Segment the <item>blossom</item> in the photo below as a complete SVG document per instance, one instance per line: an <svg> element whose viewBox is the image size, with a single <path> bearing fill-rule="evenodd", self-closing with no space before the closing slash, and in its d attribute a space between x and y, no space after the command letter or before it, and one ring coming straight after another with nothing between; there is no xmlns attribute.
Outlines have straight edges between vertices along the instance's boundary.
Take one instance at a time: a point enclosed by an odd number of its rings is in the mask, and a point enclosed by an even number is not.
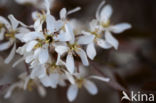
<svg viewBox="0 0 156 103"><path fill-rule="evenodd" d="M4 98L9 98L14 90L17 88L23 89L26 90L27 89L31 91L33 86L37 86L37 89L39 93L41 96L45 96L46 95L46 91L44 87L41 85L37 79L31 80L29 75L28 77L26 73L23 73L19 75L19 78L20 80L10 86L7 91L5 95L4 94Z"/></svg>
<svg viewBox="0 0 156 103"><path fill-rule="evenodd" d="M84 86L87 91L92 95L96 95L98 92L98 90L95 84L90 80L88 79L91 78L97 79L102 81L107 82L109 81L109 78L106 78L98 76L93 76L86 78L86 74L85 69L87 69L82 66L79 66L80 73L78 73L72 74L76 77L75 82L75 84L71 84L69 87L67 91L67 97L70 102L74 101L76 98L78 94L78 89L82 88Z"/></svg>
<svg viewBox="0 0 156 103"><path fill-rule="evenodd" d="M26 27L26 25L16 19L15 18L13 15L9 15L8 17L10 21L10 24L4 17L0 16L0 23L2 26L0 37L1 37L0 39L3 40L4 38L4 37L8 39L10 41L7 41L3 43L0 44L0 51L2 51L6 50L12 46L13 45L12 49L9 55L5 60L5 64L6 62L7 64L11 61L15 54L16 48L16 35L21 34L22 34L29 31ZM23 27L18 27L20 25Z"/></svg>
<svg viewBox="0 0 156 103"><path fill-rule="evenodd" d="M110 5L103 6L105 2L102 2L99 6L96 13L96 19L93 19L89 24L88 30L85 30L86 26L82 24L76 19L68 19L68 15L69 15L80 10L80 7L76 7L75 9L68 11L64 8L61 9L59 13L59 19L57 19L51 14L50 7L51 6L49 0L40 1L44 6L45 11L40 12L36 11L32 13L32 17L34 21L33 25L29 26L26 25L20 21L19 21L12 15L8 16L10 22L3 17L0 16L0 40L6 41L0 44L0 51L4 51L13 45L13 48L5 62L9 63L15 54L15 52L23 56L13 64L13 67L17 66L20 62L25 61L27 68L26 73L22 73L19 77L20 80L13 84L9 88L4 98L9 98L15 88L20 88L24 90L32 90L32 87L37 87L38 91L41 95L41 96L45 96L46 92L44 88L45 87L57 88L57 86L67 86L67 83L70 83L67 92L67 96L68 100L72 102L76 99L79 90L83 87L92 95L96 95L98 93L98 89L92 80L93 79L99 80L105 82L109 82L111 79L93 74L92 75L88 72L90 71L88 57L92 60L94 59L97 53L96 50L96 45L104 49L108 49L114 47L116 50L118 47L118 41L113 37L112 33L120 33L132 27L130 24L124 23L113 25L110 24L110 18L112 14L112 9ZM15 0L21 4L29 2L35 4L39 4L38 0ZM23 44L16 49L16 43L19 42Z"/></svg>
<svg viewBox="0 0 156 103"><path fill-rule="evenodd" d="M106 41L112 46L116 49L118 48L118 44L119 44L117 40L112 36L111 32L114 33L121 33L126 30L131 28L131 25L127 23L122 23L114 25L111 25L110 22L110 18L113 12L112 7L108 4L102 8L100 12L98 9L97 13L97 17L96 17L98 24L99 22L100 28L101 29L105 32L105 35L104 36Z"/></svg>
<svg viewBox="0 0 156 103"><path fill-rule="evenodd" d="M85 35L94 35L94 39L91 43L87 45L87 49L86 50L88 56L92 61L96 55L95 43L100 47L104 49L110 49L108 48L115 47L113 48L117 49L119 44L117 39L115 39L112 34L113 33L117 33L117 34L122 32L126 30L131 28L131 25L127 23L122 23L115 25L111 25L110 22L110 18L112 14L113 11L111 6L109 5L107 5L102 8L102 7L105 3L106 2L102 2L99 6L96 13L96 19L95 19L90 22L89 28L89 32L83 31L81 32Z"/></svg>
<svg viewBox="0 0 156 103"><path fill-rule="evenodd" d="M58 54L59 55L58 57L60 58L63 54L67 53L66 62L66 66L70 73L74 73L75 68L74 59L73 55L78 55L81 59L82 63L86 66L90 65L89 64L86 53L85 52L81 47L80 45L90 44L89 43L95 38L91 35L87 36L80 36L79 38L75 38L75 36L71 27L69 26L71 25L68 25L65 27L67 31L71 36L73 38L69 41L70 42L64 45L60 45L56 46L55 50ZM59 60L61 59L57 59Z"/></svg>

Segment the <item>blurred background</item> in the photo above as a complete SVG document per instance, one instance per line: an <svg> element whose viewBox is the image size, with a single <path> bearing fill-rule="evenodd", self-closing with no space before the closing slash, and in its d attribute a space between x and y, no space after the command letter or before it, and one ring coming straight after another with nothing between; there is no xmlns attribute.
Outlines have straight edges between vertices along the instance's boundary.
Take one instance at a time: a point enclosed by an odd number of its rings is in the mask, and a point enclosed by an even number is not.
<svg viewBox="0 0 156 103"><path fill-rule="evenodd" d="M82 89L79 93L78 98L72 103L121 103L120 99L122 95L122 90L131 91L131 90L145 92L156 93L156 0L106 0L107 4L111 4L114 12L111 19L113 25L122 22L127 22L132 24L132 29L126 31L121 34L113 35L118 39L120 44L118 50L110 49L112 50L103 50L99 51L97 57L95 58L95 62L99 63L98 66L105 75L111 78L113 82L108 84L103 82L95 81L99 89L99 93L95 96L92 96ZM39 96L35 89L32 92L19 90L18 92L14 93L10 99L5 100L3 97L5 87L0 86L0 103L68 103L66 96L66 88L59 87L56 89L47 88L47 96L43 98ZM101 1L102 0L55 0L52 5L51 13L58 19L60 8L66 7L68 11L78 6L82 7L81 11L75 13L69 16L70 19L75 18L85 25L90 21L95 18L95 13L97 8ZM0 15L6 17L10 14L13 14L16 18L29 25L33 23L31 16L32 12L41 8L39 4L22 4L18 3L13 0L0 0ZM22 63L16 68L11 68L11 64L9 65L4 64L3 60L7 55L9 51L4 52L0 52L0 85L4 85L7 78L12 82L17 81L17 75L25 70ZM127 101L121 101L124 103L130 103ZM95 68L92 65L91 68ZM15 60L19 57L17 56ZM42 0L39 1L42 2Z"/></svg>

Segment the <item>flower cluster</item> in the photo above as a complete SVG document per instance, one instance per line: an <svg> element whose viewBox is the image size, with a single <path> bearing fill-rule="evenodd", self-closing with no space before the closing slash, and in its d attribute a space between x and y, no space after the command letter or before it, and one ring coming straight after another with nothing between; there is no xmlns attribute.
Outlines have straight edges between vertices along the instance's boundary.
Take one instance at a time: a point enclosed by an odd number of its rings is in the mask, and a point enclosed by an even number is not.
<svg viewBox="0 0 156 103"><path fill-rule="evenodd" d="M112 33L121 33L127 29L131 28L131 24L123 23L115 25L111 25L110 18L112 14L112 9L110 5L104 6L105 2L102 2L98 8L96 14L96 18L90 22L87 30L80 30L78 31L76 27L77 21L67 19L67 16L81 9L78 7L68 12L64 7L60 12L59 18L57 21L55 18L50 12L50 3L46 0L45 0L44 4L46 8L46 11L40 12L36 11L32 13L32 17L34 21L34 25L29 26L26 25L20 21L15 19L13 15L8 16L10 22L5 18L0 16L0 40L2 41L0 44L0 51L6 50L13 45L12 49L9 55L5 60L5 63L9 63L13 58L16 52L22 56L22 57L13 64L13 67L18 66L16 65L23 61L28 65L27 71L19 76L20 80L16 83L10 86L4 98L9 98L12 92L16 87L21 88L31 90L34 86L38 88L40 94L44 96L46 92L45 91L44 87L48 87L55 88L59 85L62 86L69 86L67 93L67 97L69 101L74 101L78 93L78 89L85 87L90 94L95 95L98 91L96 85L90 80L95 79L100 80L108 83L110 79L108 78L96 75L90 75L88 65L89 67L89 59L92 60L94 59L97 53L96 50L96 45L104 49L108 49L113 47L117 50L119 42L113 37ZM16 48L16 43L20 42L24 45Z"/></svg>

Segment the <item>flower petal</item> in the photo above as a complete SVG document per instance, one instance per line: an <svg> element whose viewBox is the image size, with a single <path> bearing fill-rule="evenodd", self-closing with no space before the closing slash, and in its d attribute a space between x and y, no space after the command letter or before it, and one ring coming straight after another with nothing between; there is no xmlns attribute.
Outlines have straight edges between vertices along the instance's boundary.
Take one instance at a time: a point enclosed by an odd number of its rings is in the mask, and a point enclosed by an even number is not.
<svg viewBox="0 0 156 103"><path fill-rule="evenodd" d="M95 37L94 35L87 35L79 37L77 43L80 44L88 44L92 42L93 42L93 41Z"/></svg>
<svg viewBox="0 0 156 103"><path fill-rule="evenodd" d="M69 15L78 11L82 9L79 7L77 7L67 12L67 15Z"/></svg>
<svg viewBox="0 0 156 103"><path fill-rule="evenodd" d="M15 30L19 24L19 22L12 14L7 17L10 19L13 31L14 30Z"/></svg>
<svg viewBox="0 0 156 103"><path fill-rule="evenodd" d="M74 59L72 53L68 53L66 60L66 67L70 73L74 73L75 68Z"/></svg>
<svg viewBox="0 0 156 103"><path fill-rule="evenodd" d="M75 84L75 82L74 78L71 73L67 72L66 70L65 73L65 74L67 78L71 84Z"/></svg>
<svg viewBox="0 0 156 103"><path fill-rule="evenodd" d="M45 97L47 93L45 88L44 87L39 85L38 87L37 85L38 89L37 87L38 90L38 94L39 92L40 96Z"/></svg>
<svg viewBox="0 0 156 103"><path fill-rule="evenodd" d="M89 77L91 78L103 81L104 82L109 82L110 80L110 78L102 77L93 75Z"/></svg>
<svg viewBox="0 0 156 103"><path fill-rule="evenodd" d="M105 5L101 11L100 16L101 21L105 22L104 23L108 22L108 21L110 18L112 14L112 7L110 5L106 5L106 7Z"/></svg>
<svg viewBox="0 0 156 103"><path fill-rule="evenodd" d="M55 50L58 54L62 55L68 51L70 49L66 46L56 46Z"/></svg>
<svg viewBox="0 0 156 103"><path fill-rule="evenodd" d="M8 64L13 58L16 52L16 43L14 43L14 45L9 55L5 60L5 63Z"/></svg>
<svg viewBox="0 0 156 103"><path fill-rule="evenodd" d="M48 16L50 13L50 5L49 0L45 0L45 4L44 2L46 9Z"/></svg>
<svg viewBox="0 0 156 103"><path fill-rule="evenodd" d="M14 68L15 67L20 63L23 61L24 61L25 58L23 57L17 60L17 61L13 63L12 67Z"/></svg>
<svg viewBox="0 0 156 103"><path fill-rule="evenodd" d="M122 23L120 24L115 25L111 27L110 26L110 30L114 33L121 33L126 30L131 28L131 25L127 23Z"/></svg>
<svg viewBox="0 0 156 103"><path fill-rule="evenodd" d="M6 41L8 42L1 43L0 46L0 51L3 51L9 48L13 43L13 41Z"/></svg>
<svg viewBox="0 0 156 103"><path fill-rule="evenodd" d="M60 17L61 19L65 19L67 15L67 13L66 8L62 8L64 9L61 9L60 13Z"/></svg>
<svg viewBox="0 0 156 103"><path fill-rule="evenodd" d="M110 44L116 49L118 49L118 47L119 43L118 43L117 39L114 38L110 32L106 31L105 33L105 37L106 41Z"/></svg>
<svg viewBox="0 0 156 103"><path fill-rule="evenodd" d="M71 45L72 44L73 44L75 40L75 36L71 27L69 23L64 25L66 26L65 27L66 33L70 35L71 36L71 40L69 41Z"/></svg>
<svg viewBox="0 0 156 103"><path fill-rule="evenodd" d="M83 49L79 48L76 52L80 57L82 62L85 66L88 66L89 64L86 53L85 52Z"/></svg>
<svg viewBox="0 0 156 103"><path fill-rule="evenodd" d="M91 43L87 45L87 50L86 51L88 56L92 61L96 55L96 52L94 44L95 43Z"/></svg>
<svg viewBox="0 0 156 103"><path fill-rule="evenodd" d="M49 87L56 88L59 78L59 75L57 74L50 74L49 76L45 76L41 78L40 77L41 82L45 87Z"/></svg>
<svg viewBox="0 0 156 103"><path fill-rule="evenodd" d="M31 41L27 44L26 49L27 52L30 52L38 42L34 40L32 41Z"/></svg>
<svg viewBox="0 0 156 103"><path fill-rule="evenodd" d="M35 31L40 32L42 31L42 26L44 21L42 19L41 21L39 17L37 20L36 18L34 25L33 26L35 30Z"/></svg>
<svg viewBox="0 0 156 103"><path fill-rule="evenodd" d="M32 70L30 77L33 79L37 78L35 77L41 78L45 76L46 76L46 68L43 67L45 66L39 65L34 68Z"/></svg>
<svg viewBox="0 0 156 103"><path fill-rule="evenodd" d="M26 42L36 39L44 39L44 35L40 32L30 32L26 34L25 34L23 38L24 41Z"/></svg>
<svg viewBox="0 0 156 103"><path fill-rule="evenodd" d="M89 80L85 80L84 85L84 86L90 94L95 95L98 93L98 90L95 84Z"/></svg>
<svg viewBox="0 0 156 103"><path fill-rule="evenodd" d="M112 47L113 46L106 41L102 39L97 39L97 45L104 49L108 49Z"/></svg>
<svg viewBox="0 0 156 103"><path fill-rule="evenodd" d="M71 85L68 89L67 93L67 97L70 102L74 101L76 98L78 94L78 89L76 85Z"/></svg>
<svg viewBox="0 0 156 103"><path fill-rule="evenodd" d="M39 60L41 64L43 64L47 62L49 58L49 54L47 49L41 49L39 56Z"/></svg>
<svg viewBox="0 0 156 103"><path fill-rule="evenodd" d="M100 17L100 11L103 6L105 3L105 1L102 1L98 7L96 13L96 19L100 20L98 19L100 19L99 15Z"/></svg>
<svg viewBox="0 0 156 103"><path fill-rule="evenodd" d="M47 15L46 21L48 33L49 34L53 33L55 30L55 18L53 16L49 15Z"/></svg>

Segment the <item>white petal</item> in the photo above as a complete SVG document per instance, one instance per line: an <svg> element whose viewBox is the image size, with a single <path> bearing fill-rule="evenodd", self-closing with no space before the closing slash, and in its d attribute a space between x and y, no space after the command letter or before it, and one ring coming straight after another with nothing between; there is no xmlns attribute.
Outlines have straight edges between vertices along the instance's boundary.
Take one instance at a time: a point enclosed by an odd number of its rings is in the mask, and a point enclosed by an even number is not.
<svg viewBox="0 0 156 103"><path fill-rule="evenodd" d="M67 97L70 102L74 101L76 98L78 94L78 89L76 85L71 85L68 89L67 93Z"/></svg>
<svg viewBox="0 0 156 103"><path fill-rule="evenodd" d="M95 37L94 35L87 35L79 37L77 43L80 44L88 44L92 42L93 42L93 41Z"/></svg>
<svg viewBox="0 0 156 103"><path fill-rule="evenodd" d="M39 15L41 15L39 12L35 11L33 13L32 11L32 16L33 20L37 20Z"/></svg>
<svg viewBox="0 0 156 103"><path fill-rule="evenodd" d="M49 0L45 0L45 4L44 2L47 12L47 14L50 14L50 5Z"/></svg>
<svg viewBox="0 0 156 103"><path fill-rule="evenodd" d="M41 78L45 76L46 76L46 70L43 66L39 65L37 67L33 68L30 76L32 79L35 79L36 77Z"/></svg>
<svg viewBox="0 0 156 103"><path fill-rule="evenodd" d="M113 46L106 41L102 39L97 39L97 45L104 49L108 49L112 47Z"/></svg>
<svg viewBox="0 0 156 103"><path fill-rule="evenodd" d="M56 88L59 78L59 75L57 74L50 74L49 76L45 76L41 78L40 79L41 83L46 87L49 87Z"/></svg>
<svg viewBox="0 0 156 103"><path fill-rule="evenodd" d="M49 58L49 54L47 49L41 49L39 56L39 60L41 64L43 64L47 62Z"/></svg>
<svg viewBox="0 0 156 103"><path fill-rule="evenodd" d="M110 78L103 77L97 76L92 75L92 76L89 77L91 78L103 81L104 82L109 82L110 80Z"/></svg>
<svg viewBox="0 0 156 103"><path fill-rule="evenodd" d="M86 53L85 52L83 49L79 48L76 52L80 57L82 62L85 66L88 66L89 64Z"/></svg>
<svg viewBox="0 0 156 103"><path fill-rule="evenodd" d="M69 11L68 11L67 15L69 15L78 11L82 9L79 7L77 7L73 9Z"/></svg>
<svg viewBox="0 0 156 103"><path fill-rule="evenodd" d="M32 58L37 58L39 55L41 51L41 48L37 48L34 52L34 57Z"/></svg>
<svg viewBox="0 0 156 103"><path fill-rule="evenodd" d="M23 38L24 41L26 42L36 39L44 39L44 35L40 32L30 32L26 34L25 34Z"/></svg>
<svg viewBox="0 0 156 103"><path fill-rule="evenodd" d="M126 30L131 28L131 25L127 23L122 23L120 24L115 25L111 27L110 26L110 30L114 33L121 33Z"/></svg>
<svg viewBox="0 0 156 103"><path fill-rule="evenodd" d="M61 9L60 13L60 17L61 19L65 19L67 15L67 13L66 8L62 8L64 9Z"/></svg>
<svg viewBox="0 0 156 103"><path fill-rule="evenodd" d="M41 83L46 87L50 87L51 86L51 82L49 78L49 76L45 76L41 78L40 79Z"/></svg>
<svg viewBox="0 0 156 103"><path fill-rule="evenodd" d="M58 34L60 35L54 37L55 40L58 41L70 41L72 39L70 34L66 32L62 33Z"/></svg>
<svg viewBox="0 0 156 103"><path fill-rule="evenodd" d="M118 49L118 47L119 43L118 43L117 39L114 38L110 32L106 31L105 36L106 41L110 44L116 49Z"/></svg>
<svg viewBox="0 0 156 103"><path fill-rule="evenodd" d="M73 44L75 41L75 36L71 27L70 26L69 22L68 24L65 24L65 29L67 34L68 33L71 37L70 44Z"/></svg>
<svg viewBox="0 0 156 103"><path fill-rule="evenodd" d="M106 7L105 5L101 11L100 15L101 21L103 21L105 23L109 20L112 14L112 7L110 5L106 5Z"/></svg>
<svg viewBox="0 0 156 103"><path fill-rule="evenodd" d="M72 53L68 53L66 60L66 67L70 73L74 73L75 68L74 59Z"/></svg>
<svg viewBox="0 0 156 103"><path fill-rule="evenodd" d="M13 43L13 41L7 41L9 42L1 43L0 46L0 51L3 51L9 48Z"/></svg>
<svg viewBox="0 0 156 103"><path fill-rule="evenodd" d="M55 74L50 74L51 86L52 88L56 88L57 85L59 81L59 74L53 73Z"/></svg>
<svg viewBox="0 0 156 103"><path fill-rule="evenodd" d="M64 25L64 22L62 20L58 20L56 21L55 22L55 31L59 31Z"/></svg>
<svg viewBox="0 0 156 103"><path fill-rule="evenodd" d="M94 43L91 43L87 45L87 50L86 51L88 56L92 61L94 59L96 55L96 51L95 48Z"/></svg>
<svg viewBox="0 0 156 103"><path fill-rule="evenodd" d="M13 15L9 15L8 18L10 19L12 27L13 27L13 30L15 30L19 24L18 19L17 21Z"/></svg>
<svg viewBox="0 0 156 103"><path fill-rule="evenodd" d="M32 41L31 41L27 44L26 49L27 52L30 52L38 42L34 40Z"/></svg>
<svg viewBox="0 0 156 103"><path fill-rule="evenodd" d="M44 21L39 19L40 18L36 19L36 20L33 26L34 26L35 31L40 32L42 31L42 26Z"/></svg>
<svg viewBox="0 0 156 103"><path fill-rule="evenodd" d="M21 40L19 41L24 42L23 38L25 34L23 33L19 33L15 35L16 39Z"/></svg>
<svg viewBox="0 0 156 103"><path fill-rule="evenodd" d="M55 18L53 16L49 15L47 15L46 22L47 26L48 34L53 33L55 30Z"/></svg>
<svg viewBox="0 0 156 103"><path fill-rule="evenodd" d="M22 33L21 32L23 33L27 33L31 31L27 28L23 27L19 27L18 30L18 32ZM17 34L16 33L16 35L17 35Z"/></svg>
<svg viewBox="0 0 156 103"><path fill-rule="evenodd" d="M38 86L38 88L37 88L40 95L40 96L45 97L47 93L45 88L42 86Z"/></svg>
<svg viewBox="0 0 156 103"><path fill-rule="evenodd" d="M4 96L5 99L6 97L6 99L10 97L11 96L14 89L16 88L17 84L12 84L14 85L11 85Z"/></svg>
<svg viewBox="0 0 156 103"><path fill-rule="evenodd" d="M26 63L30 63L34 58L33 59L33 55L29 55L25 57L25 61Z"/></svg>
<svg viewBox="0 0 156 103"><path fill-rule="evenodd" d="M58 54L62 55L68 51L70 49L68 47L64 46L57 46L55 49L55 50Z"/></svg>
<svg viewBox="0 0 156 103"><path fill-rule="evenodd" d="M67 72L66 70L65 73L65 74L67 78L71 84L75 84L75 82L74 78L71 73Z"/></svg>
<svg viewBox="0 0 156 103"><path fill-rule="evenodd" d="M98 90L95 84L89 80L85 80L84 85L84 86L90 94L95 95L98 93Z"/></svg>
<svg viewBox="0 0 156 103"><path fill-rule="evenodd" d="M17 66L17 65L23 61L24 61L25 58L24 57L19 59L15 62L14 63L12 66L13 68Z"/></svg>
<svg viewBox="0 0 156 103"><path fill-rule="evenodd" d="M9 55L5 60L5 63L8 64L13 58L16 52L16 43L14 43L14 45Z"/></svg>
<svg viewBox="0 0 156 103"><path fill-rule="evenodd" d="M23 86L24 84L23 89L26 90L27 89L29 81L30 81L30 78L28 77L23 77L25 81L24 80Z"/></svg>
<svg viewBox="0 0 156 103"><path fill-rule="evenodd" d="M105 1L102 1L98 7L96 13L96 19L100 20L98 19L100 19L99 15L100 17L100 11L103 6L105 3Z"/></svg>

